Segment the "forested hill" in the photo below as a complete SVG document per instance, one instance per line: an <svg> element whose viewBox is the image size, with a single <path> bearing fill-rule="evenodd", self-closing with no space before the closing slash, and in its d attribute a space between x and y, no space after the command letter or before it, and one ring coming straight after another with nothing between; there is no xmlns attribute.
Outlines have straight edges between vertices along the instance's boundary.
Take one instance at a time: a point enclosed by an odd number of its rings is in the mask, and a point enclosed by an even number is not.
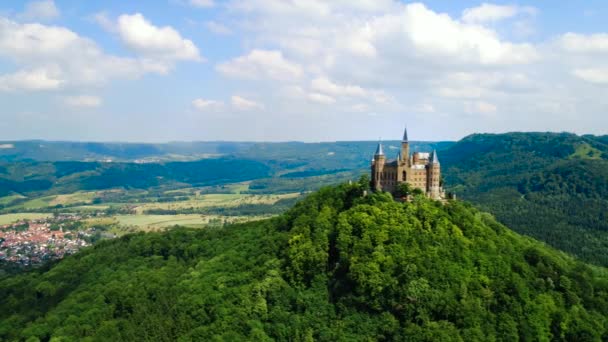
<svg viewBox="0 0 608 342"><path fill-rule="evenodd" d="M484 210L491 212L503 223L515 230L542 240L560 249L597 264L608 266L608 142L607 137L585 136L563 133L512 133L508 134L476 134L463 139L441 154L442 166L446 184L460 196L477 204Z"/></svg>
<svg viewBox="0 0 608 342"><path fill-rule="evenodd" d="M516 340L599 341L608 339L608 277L605 269L590 267L542 244L513 233L490 217L461 202L442 204L420 197L409 203L397 203L387 194L362 195L368 181L321 189L278 218L219 229L193 230L177 229L163 233L138 234L103 242L48 267L0 280L0 340L44 340L173 341L177 340L300 341L406 340L411 341L511 341Z"/></svg>

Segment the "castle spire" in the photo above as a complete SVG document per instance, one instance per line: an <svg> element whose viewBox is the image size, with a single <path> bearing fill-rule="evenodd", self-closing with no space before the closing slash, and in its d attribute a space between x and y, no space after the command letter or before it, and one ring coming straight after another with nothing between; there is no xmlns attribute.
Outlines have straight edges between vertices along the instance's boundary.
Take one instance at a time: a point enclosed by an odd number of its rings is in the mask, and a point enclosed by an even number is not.
<svg viewBox="0 0 608 342"><path fill-rule="evenodd" d="M401 151L400 151L397 156L397 161L400 162L402 161L402 155Z"/></svg>
<svg viewBox="0 0 608 342"><path fill-rule="evenodd" d="M439 164L439 161L436 150L433 150L433 154L431 159L431 163L434 164Z"/></svg>
<svg viewBox="0 0 608 342"><path fill-rule="evenodd" d="M408 142L408 138L407 127L405 127L403 137L402 142Z"/></svg>
<svg viewBox="0 0 608 342"><path fill-rule="evenodd" d="M375 155L376 156L382 156L384 155L383 148L382 144L380 143L379 143L376 150Z"/></svg>

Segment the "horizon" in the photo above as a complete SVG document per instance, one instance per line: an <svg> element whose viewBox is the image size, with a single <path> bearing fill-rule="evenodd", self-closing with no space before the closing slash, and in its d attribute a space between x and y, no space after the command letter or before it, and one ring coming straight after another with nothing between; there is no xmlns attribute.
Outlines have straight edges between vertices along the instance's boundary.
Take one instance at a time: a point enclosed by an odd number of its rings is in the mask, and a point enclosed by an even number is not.
<svg viewBox="0 0 608 342"><path fill-rule="evenodd" d="M146 2L52 0L8 1L0 5L0 124L0 136L7 140L159 142L164 141L236 141L277 142L372 141L380 137L398 136L404 121L421 141L454 141L477 132L558 131L600 135L608 134L608 102L603 95L608 84L608 37L603 20L608 14L608 6L599 0L579 4L495 1L491 3L467 0L447 3L435 0L412 2L393 0L344 2L256 0L173 0Z"/></svg>
<svg viewBox="0 0 608 342"><path fill-rule="evenodd" d="M389 142L398 142L402 140L398 139L378 139L372 140L368 139L338 140L321 140L317 141L291 140L160 140L138 141L106 140L56 140L34 138L30 139L0 140L0 144L27 142L71 143L88 143L111 144L151 144L196 143L301 143L305 144L326 143L357 142L374 142L378 143ZM564 131L507 131L503 132L474 132L456 139L408 139L413 143L425 143L430 142L434 143L445 142L457 142L466 138L472 135L501 135L521 133L524 134L570 134L578 136L587 136L589 135L597 137L608 135L604 134L580 133Z"/></svg>

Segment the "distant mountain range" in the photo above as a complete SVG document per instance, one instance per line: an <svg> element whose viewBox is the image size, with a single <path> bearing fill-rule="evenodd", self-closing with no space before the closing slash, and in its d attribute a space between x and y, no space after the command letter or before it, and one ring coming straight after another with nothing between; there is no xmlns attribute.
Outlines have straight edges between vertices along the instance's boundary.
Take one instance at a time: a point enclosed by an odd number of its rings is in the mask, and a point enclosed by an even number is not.
<svg viewBox="0 0 608 342"><path fill-rule="evenodd" d="M345 154L355 153L354 157L358 157L360 152L368 154L373 152L376 142L331 142L313 143L291 142L267 143L245 142L179 142L157 143L123 143L113 142L105 143L31 140L29 141L0 141L0 161L92 161L137 162L189 161L205 158L230 155L261 159L268 159L279 155L288 159L296 158L302 154L309 157L313 154L339 154L339 158L348 158ZM417 146L423 149L448 147L452 142L436 143L432 142L419 142ZM394 144L398 147L398 142L387 142Z"/></svg>

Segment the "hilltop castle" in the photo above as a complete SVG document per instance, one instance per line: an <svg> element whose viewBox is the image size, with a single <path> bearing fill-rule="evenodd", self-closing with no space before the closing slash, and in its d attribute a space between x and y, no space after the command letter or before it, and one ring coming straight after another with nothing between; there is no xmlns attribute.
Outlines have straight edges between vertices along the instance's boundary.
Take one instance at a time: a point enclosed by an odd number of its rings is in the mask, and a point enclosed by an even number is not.
<svg viewBox="0 0 608 342"><path fill-rule="evenodd" d="M400 183L407 183L413 188L420 189L427 197L438 200L446 197L440 181L441 177L441 172L439 160L436 151L432 153L415 152L410 155L410 150L407 131L405 128L400 151L397 156L396 160L387 161L382 144L379 143L373 158L371 166L371 176L373 189L377 191L384 191L395 193Z"/></svg>

